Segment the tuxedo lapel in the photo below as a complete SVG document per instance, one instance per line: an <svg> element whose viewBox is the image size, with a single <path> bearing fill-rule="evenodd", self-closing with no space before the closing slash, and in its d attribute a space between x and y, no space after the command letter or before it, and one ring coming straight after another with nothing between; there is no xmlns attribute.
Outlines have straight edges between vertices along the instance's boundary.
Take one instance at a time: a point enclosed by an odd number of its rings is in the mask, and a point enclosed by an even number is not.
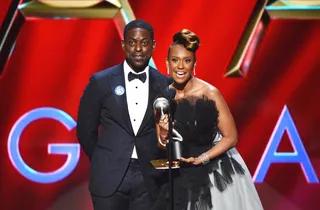
<svg viewBox="0 0 320 210"><path fill-rule="evenodd" d="M115 70L110 78L110 81L111 87L119 108L120 115L122 115L121 124L121 125L125 125L123 127L128 133L132 133L133 135L133 130L130 119L127 102L126 95L126 91L124 75L123 64L118 66L120 67L116 69Z"/></svg>
<svg viewBox="0 0 320 210"><path fill-rule="evenodd" d="M149 69L149 91L148 104L146 112L137 134L138 136L142 132L144 128L147 124L150 119L154 114L153 111L153 103L157 94L160 90L160 83L159 83L161 76L159 76L160 73L156 70L151 67Z"/></svg>

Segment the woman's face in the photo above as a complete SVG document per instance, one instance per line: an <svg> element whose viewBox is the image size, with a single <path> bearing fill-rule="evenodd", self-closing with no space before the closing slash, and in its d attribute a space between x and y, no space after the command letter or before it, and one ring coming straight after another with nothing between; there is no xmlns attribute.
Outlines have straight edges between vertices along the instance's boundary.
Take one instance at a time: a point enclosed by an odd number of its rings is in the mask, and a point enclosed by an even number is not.
<svg viewBox="0 0 320 210"><path fill-rule="evenodd" d="M191 78L193 69L194 69L196 62L195 56L193 52L187 50L181 45L175 45L171 46L169 54L167 60L167 67L169 70L171 76L174 80L175 82L179 84L183 84L185 83Z"/></svg>

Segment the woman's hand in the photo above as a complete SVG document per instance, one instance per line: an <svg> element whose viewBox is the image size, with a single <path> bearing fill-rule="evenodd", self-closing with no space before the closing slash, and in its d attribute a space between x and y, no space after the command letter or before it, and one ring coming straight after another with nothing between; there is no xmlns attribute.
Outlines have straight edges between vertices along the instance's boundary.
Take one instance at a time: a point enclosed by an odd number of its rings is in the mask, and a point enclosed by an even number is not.
<svg viewBox="0 0 320 210"><path fill-rule="evenodd" d="M161 116L158 123L160 130L160 134L159 132L160 139L163 141L161 142L166 142L166 141L168 138L168 133L169 127L168 120L168 116L166 113L165 115Z"/></svg>
<svg viewBox="0 0 320 210"><path fill-rule="evenodd" d="M202 164L202 162L200 158L196 157L197 158L192 157L186 158L181 157L179 160L182 162L189 163L189 164L198 165Z"/></svg>
<svg viewBox="0 0 320 210"><path fill-rule="evenodd" d="M167 114L166 114L162 116L159 114L155 113L156 119L156 126L158 142L158 146L161 148L165 149L168 141L168 132L169 128L168 119L169 119Z"/></svg>

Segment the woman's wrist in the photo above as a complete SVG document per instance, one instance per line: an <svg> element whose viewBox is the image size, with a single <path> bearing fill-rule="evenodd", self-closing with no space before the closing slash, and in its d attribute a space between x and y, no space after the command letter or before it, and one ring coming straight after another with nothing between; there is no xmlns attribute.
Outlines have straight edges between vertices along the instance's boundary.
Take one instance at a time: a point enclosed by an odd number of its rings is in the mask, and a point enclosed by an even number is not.
<svg viewBox="0 0 320 210"><path fill-rule="evenodd" d="M166 147L167 140L165 139L163 142L162 138L160 136L158 137L158 141L161 146ZM164 142L166 142L164 143Z"/></svg>
<svg viewBox="0 0 320 210"><path fill-rule="evenodd" d="M203 153L198 157L201 161L203 165L205 165L209 163L210 161L210 159L206 152Z"/></svg>

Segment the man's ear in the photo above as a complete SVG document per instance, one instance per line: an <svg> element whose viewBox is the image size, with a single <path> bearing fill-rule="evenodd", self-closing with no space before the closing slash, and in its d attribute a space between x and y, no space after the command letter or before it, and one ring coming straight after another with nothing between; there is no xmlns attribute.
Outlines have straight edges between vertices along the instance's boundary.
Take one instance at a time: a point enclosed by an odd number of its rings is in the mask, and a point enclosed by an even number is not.
<svg viewBox="0 0 320 210"><path fill-rule="evenodd" d="M125 50L125 44L124 40L121 40L121 45L123 50Z"/></svg>
<svg viewBox="0 0 320 210"><path fill-rule="evenodd" d="M153 48L153 52L155 50L156 46L156 42L157 41L153 40L152 46Z"/></svg>

